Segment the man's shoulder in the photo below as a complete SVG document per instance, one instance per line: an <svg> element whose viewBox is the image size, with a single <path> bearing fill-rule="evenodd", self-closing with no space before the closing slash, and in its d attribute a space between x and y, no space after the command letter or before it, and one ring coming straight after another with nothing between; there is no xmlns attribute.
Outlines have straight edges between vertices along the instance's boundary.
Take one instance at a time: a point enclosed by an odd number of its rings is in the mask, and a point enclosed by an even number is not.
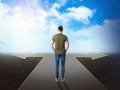
<svg viewBox="0 0 120 90"><path fill-rule="evenodd" d="M58 35L58 34L54 34L53 37L59 36Z"/></svg>
<svg viewBox="0 0 120 90"><path fill-rule="evenodd" d="M54 33L53 38L61 36L66 38L67 36L64 34L59 35L61 34L55 34Z"/></svg>
<svg viewBox="0 0 120 90"><path fill-rule="evenodd" d="M64 34L61 34L65 37L68 37Z"/></svg>
<svg viewBox="0 0 120 90"><path fill-rule="evenodd" d="M64 34L62 34L62 37L66 39L68 37Z"/></svg>
<svg viewBox="0 0 120 90"><path fill-rule="evenodd" d="M54 34L52 39L54 39L58 37L58 34Z"/></svg>

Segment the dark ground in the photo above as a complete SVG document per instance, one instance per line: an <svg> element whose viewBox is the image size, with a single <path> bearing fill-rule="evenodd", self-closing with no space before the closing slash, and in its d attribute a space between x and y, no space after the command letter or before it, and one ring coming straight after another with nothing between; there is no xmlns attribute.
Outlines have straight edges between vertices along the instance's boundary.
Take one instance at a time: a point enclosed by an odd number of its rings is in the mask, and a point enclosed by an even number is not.
<svg viewBox="0 0 120 90"><path fill-rule="evenodd" d="M120 90L120 54L112 54L106 57L102 58L101 58L94 60L90 59L92 58L88 58L82 57L84 58L80 57L77 57L78 60L92 73L105 87L109 90Z"/></svg>
<svg viewBox="0 0 120 90"><path fill-rule="evenodd" d="M26 60L20 58L8 55L6 55L0 54L0 90L17 90L18 88L31 72L40 61L43 58L41 57L29 57L25 59ZM91 58L83 57L77 57L77 58L91 73L109 90L120 90L120 54L113 54L115 55L110 55L106 57L94 60L91 60Z"/></svg>
<svg viewBox="0 0 120 90"><path fill-rule="evenodd" d="M14 56L8 55L6 55L0 54L0 90L17 90L18 88L23 82L32 71L35 67L40 61L42 58L43 57L29 57L25 59L25 60Z"/></svg>

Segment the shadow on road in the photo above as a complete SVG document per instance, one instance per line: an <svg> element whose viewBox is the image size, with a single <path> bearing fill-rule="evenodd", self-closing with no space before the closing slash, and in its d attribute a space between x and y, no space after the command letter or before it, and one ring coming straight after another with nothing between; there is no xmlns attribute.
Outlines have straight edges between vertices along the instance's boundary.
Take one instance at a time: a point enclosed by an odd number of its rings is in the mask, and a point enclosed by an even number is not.
<svg viewBox="0 0 120 90"><path fill-rule="evenodd" d="M70 90L70 88L66 82L57 82L57 84L59 88L59 90Z"/></svg>

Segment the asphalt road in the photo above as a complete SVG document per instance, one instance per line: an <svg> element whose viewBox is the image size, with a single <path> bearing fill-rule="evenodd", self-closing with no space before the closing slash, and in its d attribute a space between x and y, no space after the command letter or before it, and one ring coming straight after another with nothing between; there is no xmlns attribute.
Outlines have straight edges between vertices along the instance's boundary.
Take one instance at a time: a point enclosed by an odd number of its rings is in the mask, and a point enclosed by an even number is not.
<svg viewBox="0 0 120 90"><path fill-rule="evenodd" d="M52 54L37 54L32 56L36 56L43 57L42 61L37 65L37 66L27 78L21 85L18 90L107 90L91 73L75 58L77 57L81 57L79 56L86 57L90 57L92 54L91 55L87 55L87 56L83 54L82 55L80 54L67 54L66 63L66 72L65 76L66 80L64 83L56 83L54 79L55 79L55 70L54 55ZM93 57L95 55L91 56Z"/></svg>

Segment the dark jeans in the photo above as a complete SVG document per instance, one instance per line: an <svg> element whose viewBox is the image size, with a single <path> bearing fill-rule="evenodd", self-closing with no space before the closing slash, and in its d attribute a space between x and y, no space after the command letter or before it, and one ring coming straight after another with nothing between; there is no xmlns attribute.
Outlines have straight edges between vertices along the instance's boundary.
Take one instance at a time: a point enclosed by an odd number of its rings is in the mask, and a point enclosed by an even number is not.
<svg viewBox="0 0 120 90"><path fill-rule="evenodd" d="M61 60L61 70L62 78L64 78L65 70L65 62L66 54L55 54L55 58L56 70L56 78L59 78L59 66Z"/></svg>

